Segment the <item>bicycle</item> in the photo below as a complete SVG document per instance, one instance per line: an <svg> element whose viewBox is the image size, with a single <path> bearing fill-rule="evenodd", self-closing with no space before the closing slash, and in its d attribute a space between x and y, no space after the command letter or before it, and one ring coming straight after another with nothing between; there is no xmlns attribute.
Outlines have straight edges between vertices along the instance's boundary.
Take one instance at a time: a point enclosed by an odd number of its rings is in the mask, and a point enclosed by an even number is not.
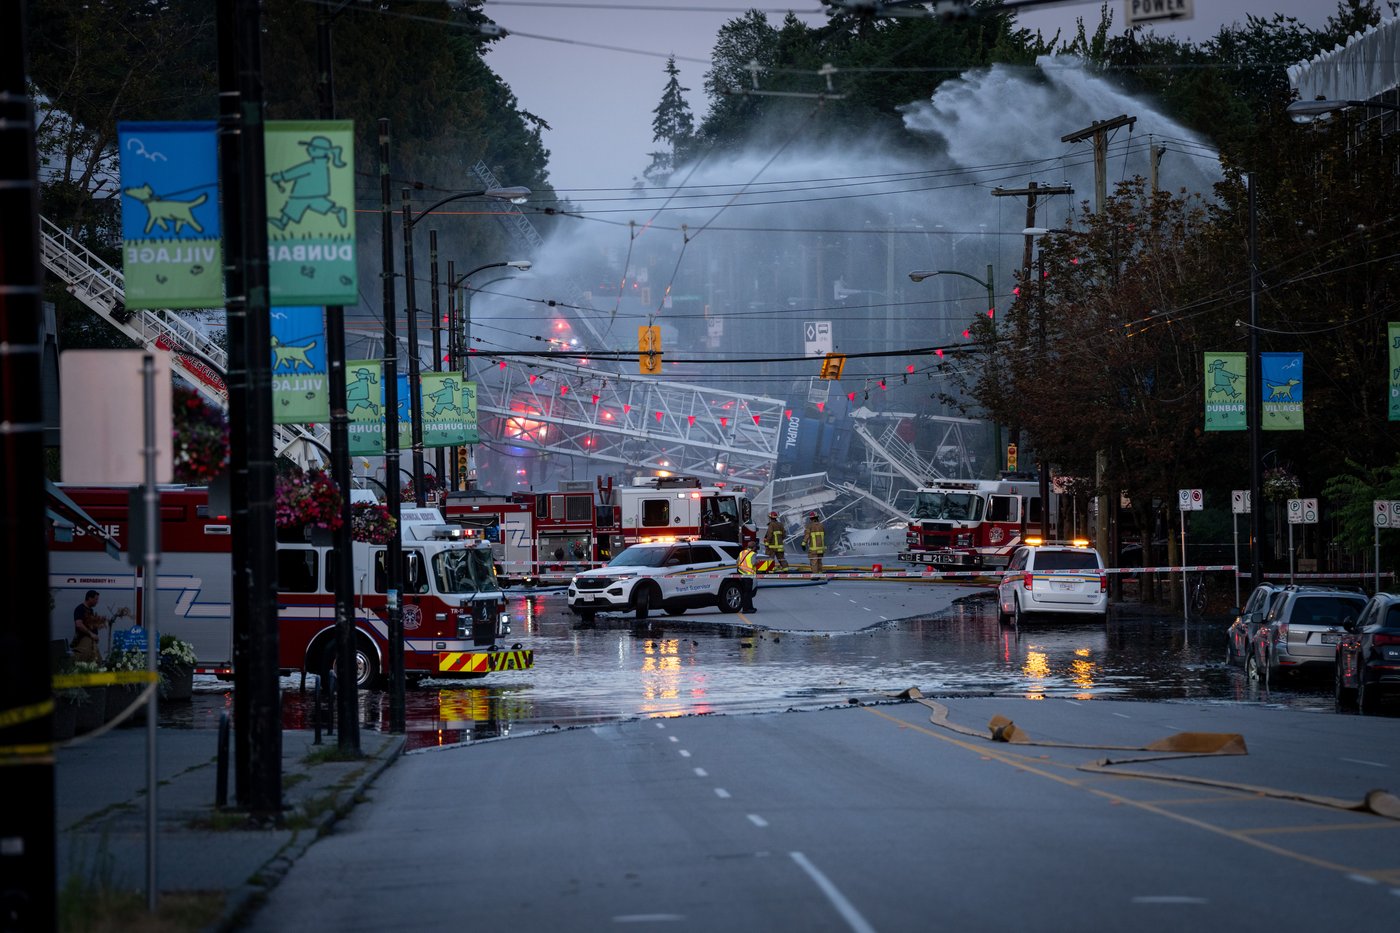
<svg viewBox="0 0 1400 933"><path fill-rule="evenodd" d="M1188 582L1187 597L1187 606L1189 614L1192 619L1199 619L1203 616L1207 601L1206 584L1204 574L1197 574Z"/></svg>

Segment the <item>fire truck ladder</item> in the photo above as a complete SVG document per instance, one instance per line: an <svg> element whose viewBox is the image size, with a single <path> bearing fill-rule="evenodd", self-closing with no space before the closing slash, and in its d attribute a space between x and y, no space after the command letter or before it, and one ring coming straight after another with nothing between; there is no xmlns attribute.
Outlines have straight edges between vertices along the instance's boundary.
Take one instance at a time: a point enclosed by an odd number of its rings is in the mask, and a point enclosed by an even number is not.
<svg viewBox="0 0 1400 933"><path fill-rule="evenodd" d="M124 305L124 275L47 219L41 217L41 254L44 267L67 283L67 290L110 324L143 347L169 353L172 368L212 404L227 412L228 398L224 375L228 363L225 349L173 310L133 310ZM324 459L320 452L328 447L328 425L316 425L316 432L297 425L275 425L274 430L275 452L303 464Z"/></svg>

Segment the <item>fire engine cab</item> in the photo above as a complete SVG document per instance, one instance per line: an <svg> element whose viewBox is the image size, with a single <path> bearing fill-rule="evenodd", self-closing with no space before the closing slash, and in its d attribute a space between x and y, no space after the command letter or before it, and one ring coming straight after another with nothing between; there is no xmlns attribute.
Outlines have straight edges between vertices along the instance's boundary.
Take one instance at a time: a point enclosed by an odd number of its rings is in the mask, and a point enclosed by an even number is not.
<svg viewBox="0 0 1400 933"><path fill-rule="evenodd" d="M403 559L400 600L406 674L414 676L470 677L533 666L532 650L497 645L509 632L509 619L488 544L462 527L447 524L437 510L408 507L400 512ZM159 502L161 554L156 589L158 631L192 643L200 671L227 675L233 668L231 527L226 516L210 514L207 489L192 487L162 487ZM104 550L104 530L124 553L132 546L128 487L63 487L63 491L101 528L75 528L70 541L50 536L50 588L55 598L50 637L67 639L72 636L72 611L88 589L98 590L100 614L112 616L109 608L128 607L140 618L141 571ZM279 663L281 670L325 671L335 658L334 547L301 528L278 528L276 545ZM386 546L356 542L352 544L357 671L359 686L369 687L387 670L389 654Z"/></svg>
<svg viewBox="0 0 1400 933"><path fill-rule="evenodd" d="M1040 525L1041 503L1037 478L1027 474L1007 474L997 480L940 480L918 489L908 524L905 549L898 558L906 563L927 564L950 570L1004 567L1017 546L1021 545L1027 525Z"/></svg>

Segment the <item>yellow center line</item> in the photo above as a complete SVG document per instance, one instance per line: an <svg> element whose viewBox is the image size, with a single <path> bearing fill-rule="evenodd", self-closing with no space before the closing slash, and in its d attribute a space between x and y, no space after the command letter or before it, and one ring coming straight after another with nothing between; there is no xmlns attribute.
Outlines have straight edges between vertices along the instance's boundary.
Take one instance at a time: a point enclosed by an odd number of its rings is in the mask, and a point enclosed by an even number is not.
<svg viewBox="0 0 1400 933"><path fill-rule="evenodd" d="M1196 818L1173 812L1155 804L1136 800L1057 775L1036 766L1019 756L1014 756L941 733L917 724L910 724L877 708L862 706L863 710L899 725L947 743L1070 787L1074 787L1121 805L1129 806L1278 855L1320 868L1347 875L1360 875L1378 880L1384 880L1384 872L1369 872L1297 852L1251 837L1244 832L1212 824Z"/></svg>

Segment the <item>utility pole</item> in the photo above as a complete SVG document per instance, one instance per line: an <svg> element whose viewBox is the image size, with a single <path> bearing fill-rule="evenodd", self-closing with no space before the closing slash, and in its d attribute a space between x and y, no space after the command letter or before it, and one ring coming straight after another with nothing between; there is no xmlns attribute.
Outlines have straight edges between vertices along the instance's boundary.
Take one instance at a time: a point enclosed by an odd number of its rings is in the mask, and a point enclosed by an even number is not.
<svg viewBox="0 0 1400 933"><path fill-rule="evenodd" d="M382 374L385 396L385 424L386 506L396 521L396 530L386 547L386 604L389 650L390 682L390 732L401 734L406 730L404 651L401 598L403 565L398 404L398 369L393 247L391 233L392 218L389 143L389 119L381 118L378 123L380 165L384 351Z"/></svg>
<svg viewBox="0 0 1400 933"><path fill-rule="evenodd" d="M429 229L431 298L432 336L433 372L443 372L442 324L439 297L439 275L437 233L436 229ZM445 448L440 446L435 449L435 478L438 486L442 488L445 475Z"/></svg>
<svg viewBox="0 0 1400 933"><path fill-rule="evenodd" d="M330 450L332 479L342 495L341 527L333 533L334 550L338 557L332 582L335 597L336 665L341 675L336 679L339 728L337 746L341 754L360 755L355 619L353 611L354 581L353 561L344 557L352 554L351 461L349 451L345 367L346 358L343 305L326 306L328 389L330 396ZM339 8L321 7L317 19L319 117L327 121L335 118L331 23L345 7L343 3Z"/></svg>
<svg viewBox="0 0 1400 933"><path fill-rule="evenodd" d="M1136 117L1120 115L1105 121L1095 121L1088 127L1062 136L1061 143L1075 143L1089 139L1093 140L1095 180L1095 213L1102 216L1106 203L1106 154L1109 134L1112 130L1135 125ZM1096 484L1099 490L1098 499L1099 518L1096 530L1096 545L1107 567L1118 566L1117 549L1116 496L1111 496L1105 487L1108 470L1108 453L1101 449L1096 454ZM1116 585L1119 578L1114 574L1113 580Z"/></svg>
<svg viewBox="0 0 1400 933"><path fill-rule="evenodd" d="M1164 146L1157 144L1154 139L1150 146L1149 157L1149 168L1150 190L1154 195L1159 189L1159 171L1160 163L1167 150Z"/></svg>
<svg viewBox="0 0 1400 933"><path fill-rule="evenodd" d="M237 803L258 818L280 819L282 757L275 560L269 285L262 76L260 55L261 23L259 0L218 0L220 103L220 172L225 221L230 457L231 550L233 555L235 764Z"/></svg>
<svg viewBox="0 0 1400 933"><path fill-rule="evenodd" d="M48 562L46 545L41 370L41 288L39 220L34 137L35 113L26 85L25 3L0 8L0 215L7 219L0 227L0 384L8 388L0 397L0 563L10 575L9 606L0 621L0 706L8 714L0 728L0 746L4 746L7 805L0 809L0 926L8 930L52 930L57 928L53 704L47 625L37 622L48 615Z"/></svg>

